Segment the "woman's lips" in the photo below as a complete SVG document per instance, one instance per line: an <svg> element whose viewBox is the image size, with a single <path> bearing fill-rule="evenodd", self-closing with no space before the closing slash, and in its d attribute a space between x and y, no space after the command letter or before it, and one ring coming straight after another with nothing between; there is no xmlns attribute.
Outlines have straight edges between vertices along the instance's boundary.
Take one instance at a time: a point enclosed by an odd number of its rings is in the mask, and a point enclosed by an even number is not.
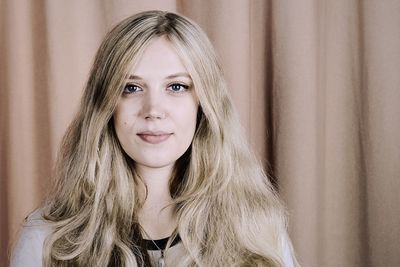
<svg viewBox="0 0 400 267"><path fill-rule="evenodd" d="M158 144L167 140L172 134L173 133L157 132L142 132L137 134L143 141L149 143L154 144Z"/></svg>

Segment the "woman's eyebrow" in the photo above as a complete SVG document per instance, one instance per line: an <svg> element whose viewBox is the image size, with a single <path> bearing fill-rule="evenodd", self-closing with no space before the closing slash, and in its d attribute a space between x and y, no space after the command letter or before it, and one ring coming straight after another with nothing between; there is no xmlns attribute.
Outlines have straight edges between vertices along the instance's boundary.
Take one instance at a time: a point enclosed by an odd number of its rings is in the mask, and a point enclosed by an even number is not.
<svg viewBox="0 0 400 267"><path fill-rule="evenodd" d="M191 77L188 73L184 72L181 72L177 73L171 74L165 77L165 79L171 79L179 77L185 77L189 79L191 79ZM137 75L132 74L128 76L127 79L132 80L137 80L141 81L144 80L143 78Z"/></svg>
<svg viewBox="0 0 400 267"><path fill-rule="evenodd" d="M127 79L132 80L143 80L143 78L139 77L141 76L133 75L129 75Z"/></svg>
<svg viewBox="0 0 400 267"><path fill-rule="evenodd" d="M185 78L191 79L191 77L188 73L184 72L182 72L173 74L167 76L166 78L169 79L180 77L187 77Z"/></svg>

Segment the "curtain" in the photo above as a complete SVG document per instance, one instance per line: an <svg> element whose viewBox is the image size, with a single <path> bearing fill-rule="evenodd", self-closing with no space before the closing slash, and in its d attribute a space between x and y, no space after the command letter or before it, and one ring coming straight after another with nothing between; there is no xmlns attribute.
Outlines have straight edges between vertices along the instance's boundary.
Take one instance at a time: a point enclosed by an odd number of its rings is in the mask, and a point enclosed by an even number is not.
<svg viewBox="0 0 400 267"><path fill-rule="evenodd" d="M193 19L207 32L220 57L231 92L249 141L279 190L289 212L289 229L296 253L302 266L400 266L400 141L400 0L252 0L205 0L171 0L57 1L0 0L0 265L7 265L8 256L18 234L23 218L42 203L49 183L51 171L61 138L77 107L95 52L106 32L121 19L143 10L156 9L178 12Z"/></svg>

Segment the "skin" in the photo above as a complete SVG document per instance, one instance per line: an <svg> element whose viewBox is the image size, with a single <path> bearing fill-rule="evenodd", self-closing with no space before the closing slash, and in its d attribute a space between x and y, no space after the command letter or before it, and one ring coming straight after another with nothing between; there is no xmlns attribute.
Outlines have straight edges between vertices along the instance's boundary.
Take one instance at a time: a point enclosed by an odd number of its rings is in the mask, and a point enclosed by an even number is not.
<svg viewBox="0 0 400 267"><path fill-rule="evenodd" d="M176 219L173 213L173 208L170 204L172 199L169 190L169 182L176 160L183 155L192 142L196 126L197 111L199 103L194 90L191 78L172 45L166 38L161 37L152 41L145 50L138 62L129 73L124 92L119 101L114 116L114 123L118 138L125 152L135 161L135 169L145 182L148 192L143 208L139 213L139 222L145 230L144 236L150 239L158 239L170 236L176 226ZM144 197L144 185L141 190Z"/></svg>

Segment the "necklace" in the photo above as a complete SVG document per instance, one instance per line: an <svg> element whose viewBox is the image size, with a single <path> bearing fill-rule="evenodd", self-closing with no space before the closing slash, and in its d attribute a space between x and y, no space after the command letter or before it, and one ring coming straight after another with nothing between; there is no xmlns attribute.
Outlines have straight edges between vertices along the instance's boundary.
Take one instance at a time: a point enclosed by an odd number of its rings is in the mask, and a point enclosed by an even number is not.
<svg viewBox="0 0 400 267"><path fill-rule="evenodd" d="M165 260L165 248L163 249L160 248L157 244L144 229L145 228L141 227L142 229L142 230L149 239L155 246L160 252L161 254L160 258L158 260L158 266L161 267L166 267Z"/></svg>

